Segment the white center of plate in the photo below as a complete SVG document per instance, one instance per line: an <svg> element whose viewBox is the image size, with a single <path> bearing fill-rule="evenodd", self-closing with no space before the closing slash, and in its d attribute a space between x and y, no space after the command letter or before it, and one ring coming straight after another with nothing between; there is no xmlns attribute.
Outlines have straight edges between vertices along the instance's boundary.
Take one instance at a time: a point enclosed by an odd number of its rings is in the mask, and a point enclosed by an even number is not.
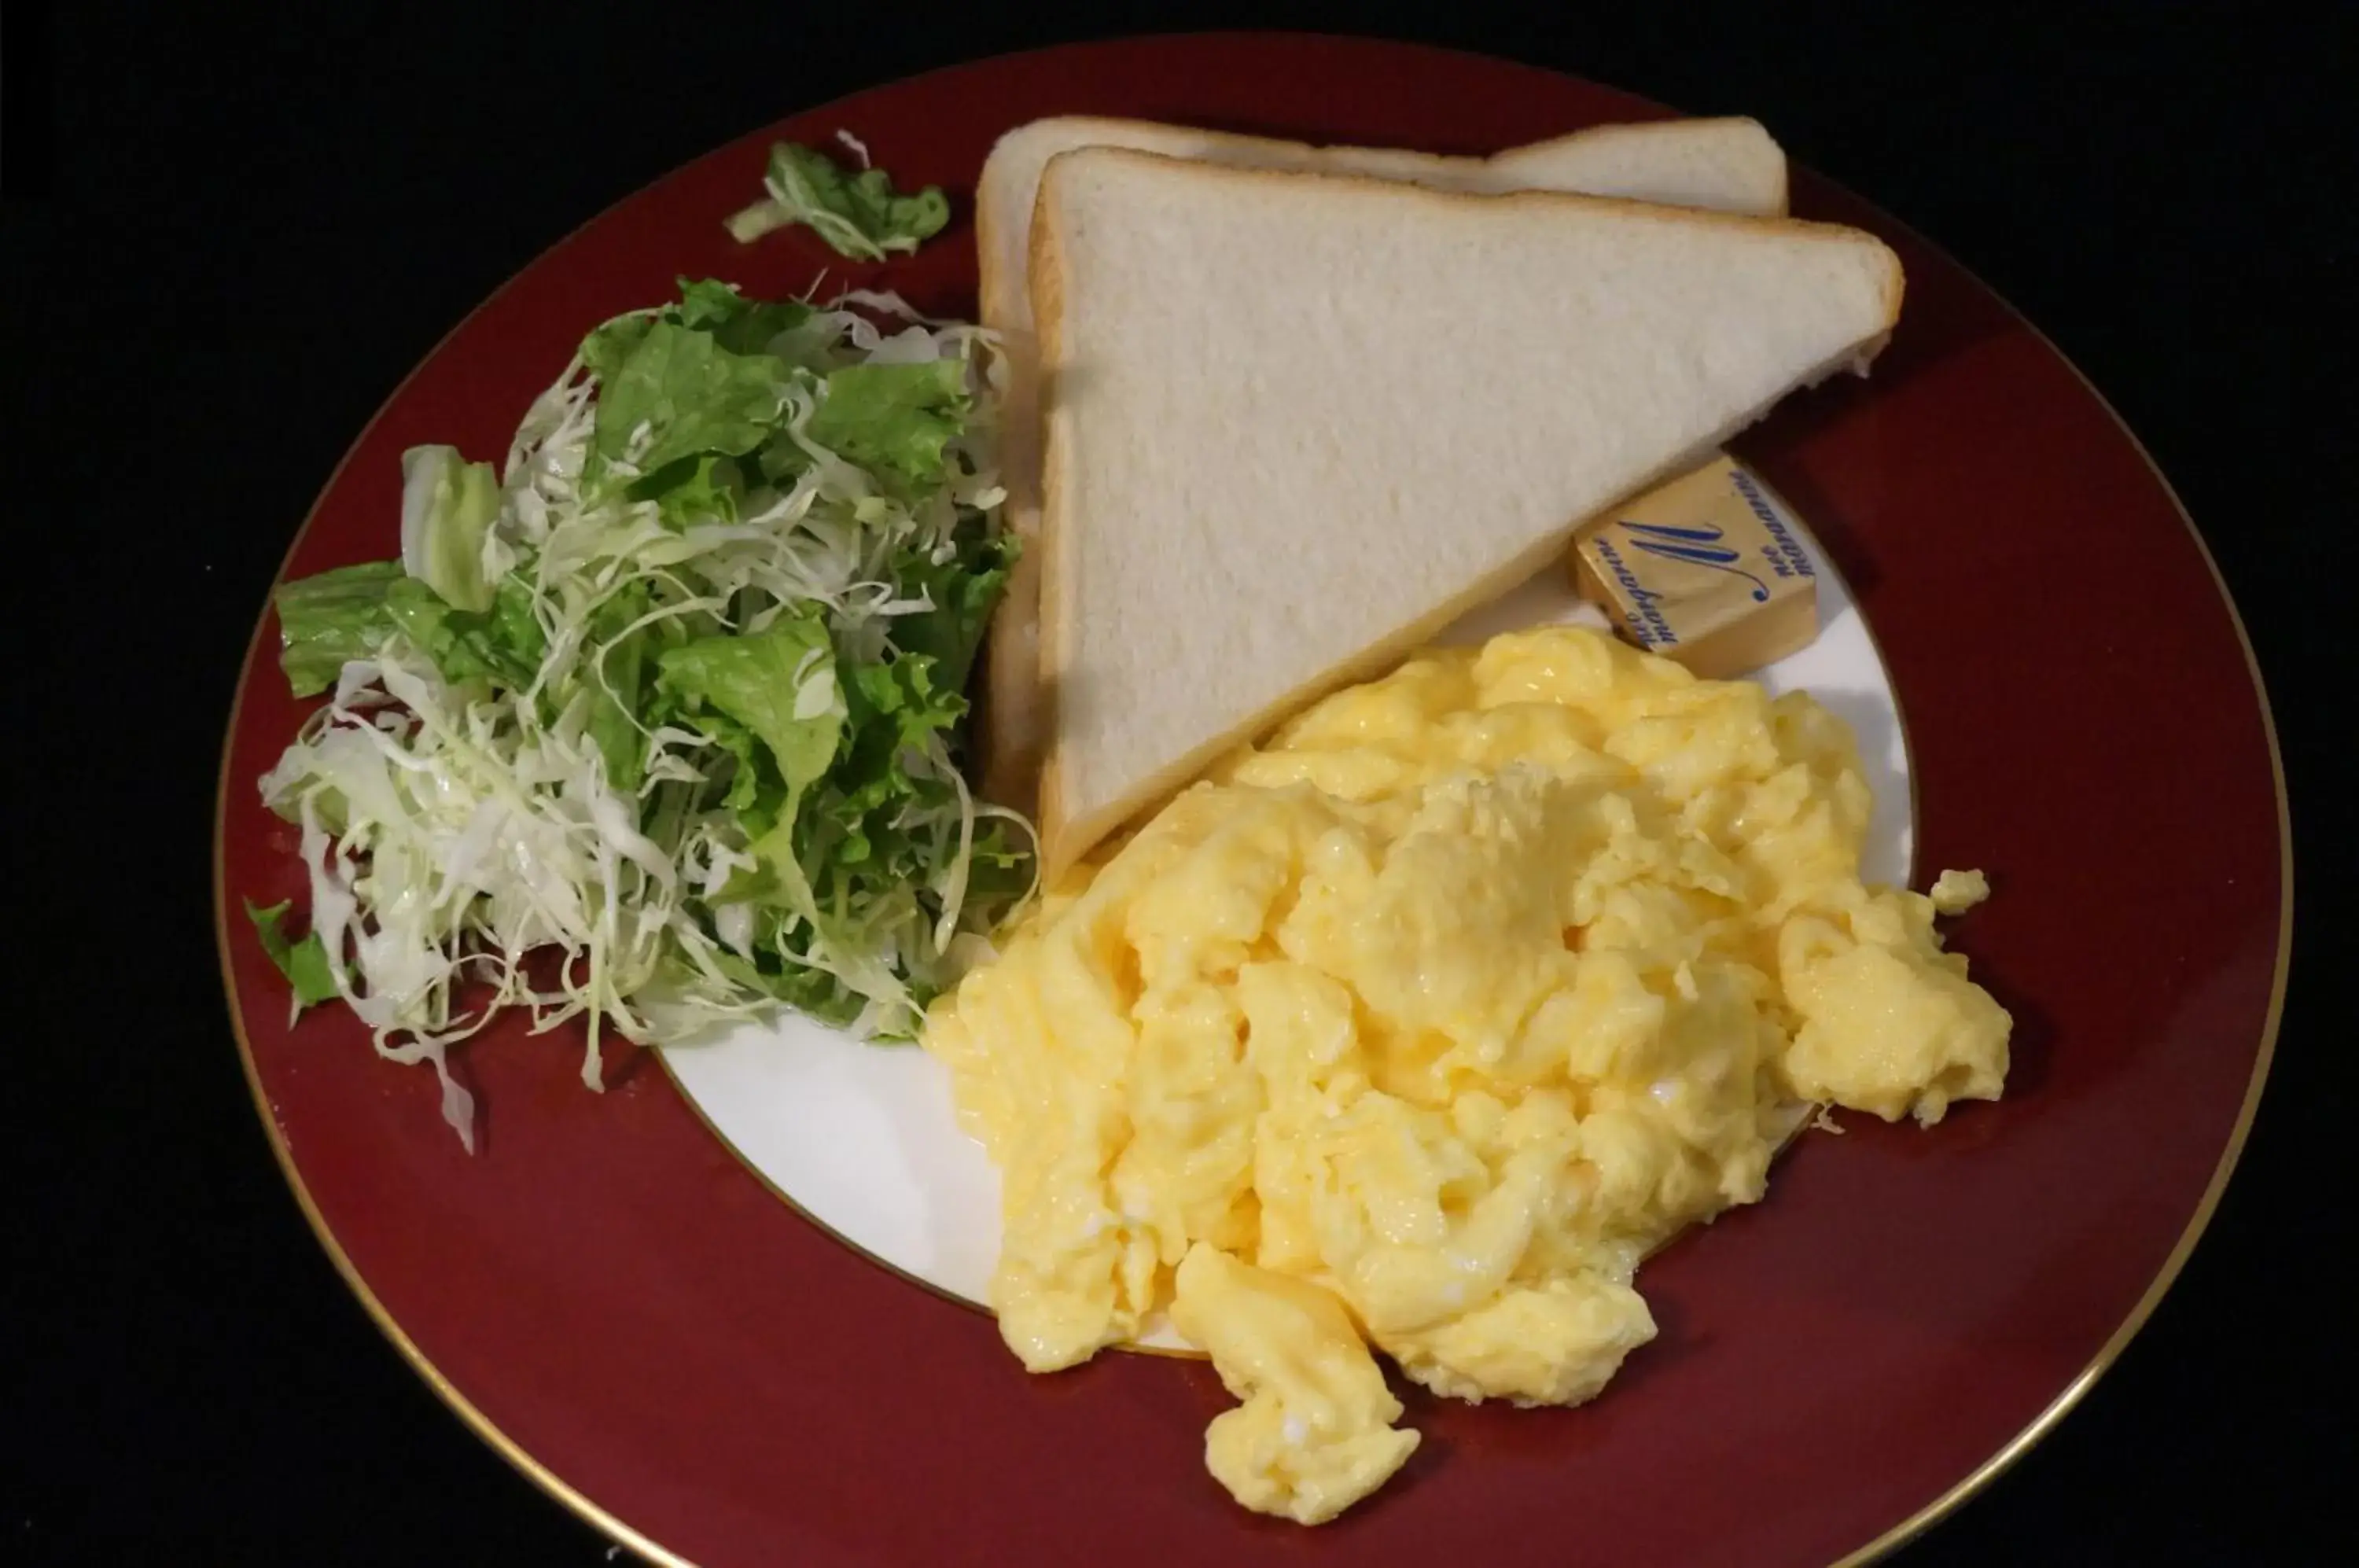
<svg viewBox="0 0 2359 1568"><path fill-rule="evenodd" d="M665 1050L662 1058L679 1086L714 1131L776 1192L804 1214L869 1257L952 1297L983 1307L1000 1244L999 1184L995 1167L956 1125L946 1071L914 1045L872 1045L797 1018L741 1029L704 1044ZM1875 804L1861 869L1866 881L1897 884L1910 876L1913 829L1909 763L1892 686L1862 615L1815 540L1810 540L1818 576L1821 635L1810 647L1753 676L1773 692L1806 689L1854 730ZM1561 565L1452 626L1440 641L1476 643L1498 632L1558 621L1606 626L1601 612L1575 598ZM1149 1345L1180 1344L1162 1329L1145 1339Z"/></svg>

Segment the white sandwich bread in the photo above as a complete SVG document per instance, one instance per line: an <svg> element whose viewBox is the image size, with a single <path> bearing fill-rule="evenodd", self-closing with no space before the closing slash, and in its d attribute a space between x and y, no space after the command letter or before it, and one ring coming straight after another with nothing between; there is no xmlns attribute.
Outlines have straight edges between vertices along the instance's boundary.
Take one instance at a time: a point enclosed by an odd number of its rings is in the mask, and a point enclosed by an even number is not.
<svg viewBox="0 0 2359 1568"><path fill-rule="evenodd" d="M1237 169L1094 146L1056 156L1041 179L1029 263L1043 407L1040 674L1052 721L1038 803L1045 869L1054 877L1125 821L1303 702L1378 669L1560 553L1579 523L1705 454L1793 389L1844 367L1863 369L1897 321L1903 283L1897 258L1875 237L1848 228L1549 192L1471 195L1373 179Z"/></svg>
<svg viewBox="0 0 2359 1568"><path fill-rule="evenodd" d="M975 198L982 322L1000 333L1007 373L1001 440L1006 523L1027 543L1037 538L1039 518L1038 404L1029 299L1029 245L1038 188L1048 161L1061 153L1091 146L1122 147L1239 167L1356 174L1468 191L1556 190L1763 215L1784 214L1788 176L1782 151L1758 123L1745 118L1690 119L1593 127L1483 158L1445 157L1395 149L1306 144L1129 120L1065 116L1032 122L1000 137L984 165ZM1047 732L1038 655L1039 552L1031 549L1018 561L991 629L980 735L984 793L1005 803L1032 811Z"/></svg>

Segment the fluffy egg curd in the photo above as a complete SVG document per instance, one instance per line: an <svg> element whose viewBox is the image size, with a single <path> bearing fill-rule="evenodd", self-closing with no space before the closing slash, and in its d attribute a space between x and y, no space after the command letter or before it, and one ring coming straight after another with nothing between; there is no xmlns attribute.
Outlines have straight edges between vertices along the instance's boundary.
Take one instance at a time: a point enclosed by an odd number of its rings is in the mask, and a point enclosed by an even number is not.
<svg viewBox="0 0 2359 1568"><path fill-rule="evenodd" d="M1329 697L1180 795L1126 842L1080 867L930 1014L923 1044L951 1070L961 1121L1004 1172L1004 1240L990 1297L1007 1345L1033 1372L1067 1367L1137 1334L1157 1312L1206 1353L1238 1404L1210 1425L1207 1467L1245 1508L1318 1524L1378 1487L1418 1446L1371 1348L1437 1394L1536 1405L1586 1401L1657 1329L1632 1280L1642 1258L1688 1225L1762 1197L1772 1155L1815 1104L1935 1123L1954 1101L2000 1095L2011 1019L1941 946L1931 922L1985 896L1980 873L1944 873L1933 897L1862 885L1857 870L1871 803L1849 729L1808 696L1710 680L1582 627L1553 626L1416 657L1389 677Z"/></svg>

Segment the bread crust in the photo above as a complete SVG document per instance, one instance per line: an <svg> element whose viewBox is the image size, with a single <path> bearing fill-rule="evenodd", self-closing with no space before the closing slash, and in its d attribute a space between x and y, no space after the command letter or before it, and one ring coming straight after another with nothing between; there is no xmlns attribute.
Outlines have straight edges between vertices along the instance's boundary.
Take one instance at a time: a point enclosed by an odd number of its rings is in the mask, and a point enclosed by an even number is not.
<svg viewBox="0 0 2359 1568"><path fill-rule="evenodd" d="M1065 482L1056 469L1065 446L1056 397L1064 338L1064 271L1056 234L1060 187L1053 171L1068 153L1050 159L1044 169L1031 221L1026 259L1037 354L1040 506L1035 551L1039 561L1036 671L1031 696L1034 734L1043 740L1038 758L1036 824L1039 825L1040 869L1044 887L1071 864L1072 853L1058 844L1046 824L1065 820L1066 791L1058 732L1060 696L1069 655L1066 640L1068 619L1060 610L1065 573L1059 561L1060 539L1050 519L1060 512Z"/></svg>
<svg viewBox="0 0 2359 1568"><path fill-rule="evenodd" d="M1037 711L1039 680L1033 643L1038 635L1039 593L1038 503L1031 486L1038 448L1037 430L1009 419L1003 426L1003 522L1017 536L1020 550L983 638L977 707L970 728L971 745L978 764L978 789L985 799L1029 814L1037 808L1032 790L1038 759L1023 739L1044 733L1044 718ZM1034 368L1039 359L1033 343L996 308L1010 288L1000 263L1006 224L1013 221L1030 224L1031 212L1010 215L995 197L994 169L1008 139L1004 136L989 156L978 183L975 216L982 325L1002 334L1001 352L1008 374L1004 391L1005 407L1016 411L1039 408Z"/></svg>

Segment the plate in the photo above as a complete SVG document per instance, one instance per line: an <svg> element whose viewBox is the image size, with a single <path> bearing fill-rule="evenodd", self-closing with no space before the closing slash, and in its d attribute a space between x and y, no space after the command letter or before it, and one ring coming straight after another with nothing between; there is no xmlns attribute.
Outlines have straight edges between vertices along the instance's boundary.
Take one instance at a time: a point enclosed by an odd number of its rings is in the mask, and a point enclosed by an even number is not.
<svg viewBox="0 0 2359 1568"><path fill-rule="evenodd" d="M648 1052L611 1069L604 1095L580 1088L578 1037L495 1029L463 1053L482 1109L482 1152L470 1159L441 1123L431 1075L377 1061L352 1018L323 1010L289 1026L284 985L244 930L237 901L299 892L291 832L263 810L254 786L300 718L272 660L275 622L258 624L224 743L215 907L232 1014L269 1139L323 1245L387 1334L464 1421L538 1483L644 1554L667 1563L1092 1562L1421 1563L1478 1537L1493 1563L1717 1561L1809 1564L1871 1557L1938 1519L2049 1429L2142 1323L2217 1202L2265 1077L2284 980L2291 879L2282 786L2267 709L2241 627L2198 537L2130 433L2038 332L1945 256L1867 204L1797 169L1795 212L1874 229L1900 252L1910 285L1902 328L1871 378L1799 396L1734 446L1809 520L1873 633L1905 723L1918 865L1984 866L1996 891L1951 937L2017 1022L2008 1096L1923 1133L1850 1116L1846 1136L1807 1138L1782 1163L1771 1198L1675 1245L1644 1276L1662 1334L1591 1407L1536 1412L1411 1399L1425 1442L1400 1478L1317 1532L1241 1514L1201 1469L1202 1425L1229 1401L1206 1366L1120 1354L1050 1379L1027 1377L954 1286L922 1290L782 1203ZM851 268L799 231L741 250L718 225L756 190L767 140L858 133L898 179L966 191L997 132L1046 113L1123 114L1302 137L1478 152L1663 109L1595 85L1478 57L1350 39L1215 36L1094 45L998 59L859 94L732 143L592 219L474 311L401 387L346 454L288 557L288 576L393 553L401 450L435 440L493 454L590 324L666 296L677 274L724 276L757 293L886 282L928 311L971 313L974 278L966 215L912 259Z"/></svg>

